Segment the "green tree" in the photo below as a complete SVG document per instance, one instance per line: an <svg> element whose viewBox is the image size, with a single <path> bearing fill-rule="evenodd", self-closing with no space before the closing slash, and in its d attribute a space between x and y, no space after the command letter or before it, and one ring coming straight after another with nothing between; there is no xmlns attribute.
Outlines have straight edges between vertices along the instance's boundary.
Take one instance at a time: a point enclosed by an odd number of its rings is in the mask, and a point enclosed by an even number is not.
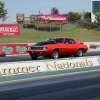
<svg viewBox="0 0 100 100"><path fill-rule="evenodd" d="M89 12L84 12L84 18L91 18L91 13Z"/></svg>
<svg viewBox="0 0 100 100"><path fill-rule="evenodd" d="M76 12L69 12L68 15L68 21L80 20L79 19L81 18L81 14Z"/></svg>
<svg viewBox="0 0 100 100"><path fill-rule="evenodd" d="M7 9L5 9L5 5L4 2L0 1L0 18L4 24L4 21L8 18L7 15L8 11L7 13Z"/></svg>
<svg viewBox="0 0 100 100"><path fill-rule="evenodd" d="M1 19L4 25L4 21L9 17L7 16L2 16Z"/></svg>
<svg viewBox="0 0 100 100"><path fill-rule="evenodd" d="M55 7L54 6L51 10L51 14L59 14L59 10Z"/></svg>

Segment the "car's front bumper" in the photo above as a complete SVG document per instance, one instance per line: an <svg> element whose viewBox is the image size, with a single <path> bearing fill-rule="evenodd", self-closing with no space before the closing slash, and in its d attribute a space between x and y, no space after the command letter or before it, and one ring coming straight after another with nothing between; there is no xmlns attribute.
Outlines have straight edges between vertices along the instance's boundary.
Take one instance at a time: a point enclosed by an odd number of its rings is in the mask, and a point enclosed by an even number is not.
<svg viewBox="0 0 100 100"><path fill-rule="evenodd" d="M51 53L45 50L37 50L39 51L35 50L37 51L33 50L35 51L31 50L27 50L27 51L29 54L38 55L39 56L40 55L44 55L42 56L46 55L50 55Z"/></svg>

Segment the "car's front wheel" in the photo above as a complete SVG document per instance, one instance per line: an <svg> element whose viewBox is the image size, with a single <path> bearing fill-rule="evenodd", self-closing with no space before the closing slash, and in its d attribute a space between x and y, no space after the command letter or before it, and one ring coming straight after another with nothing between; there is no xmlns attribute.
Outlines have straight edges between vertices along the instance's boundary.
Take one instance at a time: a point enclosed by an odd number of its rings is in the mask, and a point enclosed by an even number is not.
<svg viewBox="0 0 100 100"><path fill-rule="evenodd" d="M83 50L81 49L79 49L74 56L77 57L82 57L83 55Z"/></svg>
<svg viewBox="0 0 100 100"><path fill-rule="evenodd" d="M58 50L54 50L51 55L52 60L53 59L57 59L59 55L58 52Z"/></svg>
<svg viewBox="0 0 100 100"><path fill-rule="evenodd" d="M30 55L33 60L37 59L37 56L36 56L32 54L30 54Z"/></svg>

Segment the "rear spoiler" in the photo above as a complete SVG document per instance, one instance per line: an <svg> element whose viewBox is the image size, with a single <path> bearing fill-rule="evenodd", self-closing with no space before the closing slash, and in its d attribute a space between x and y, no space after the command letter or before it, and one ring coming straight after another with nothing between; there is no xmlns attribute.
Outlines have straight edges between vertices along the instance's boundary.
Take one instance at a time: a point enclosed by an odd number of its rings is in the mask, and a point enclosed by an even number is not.
<svg viewBox="0 0 100 100"><path fill-rule="evenodd" d="M85 44L82 42L80 42L80 44Z"/></svg>

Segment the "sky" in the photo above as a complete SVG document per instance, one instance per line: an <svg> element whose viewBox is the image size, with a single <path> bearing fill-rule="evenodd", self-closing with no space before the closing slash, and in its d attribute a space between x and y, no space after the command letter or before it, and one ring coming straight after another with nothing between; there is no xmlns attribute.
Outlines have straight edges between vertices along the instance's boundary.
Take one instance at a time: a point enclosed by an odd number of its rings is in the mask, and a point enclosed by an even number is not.
<svg viewBox="0 0 100 100"><path fill-rule="evenodd" d="M38 14L39 12L39 11L43 14L49 14L51 13L51 9L54 7L56 7L59 11L60 14L66 14L71 11L76 12L81 12L85 11L86 13L86 11L90 12L91 10L91 0L0 0L3 1L5 5L5 9L7 9L8 13L7 15L8 17L5 22L6 23L13 23L14 20L16 20L16 13L21 13L25 14L25 17L29 17L32 14ZM0 23L2 23L1 20Z"/></svg>

